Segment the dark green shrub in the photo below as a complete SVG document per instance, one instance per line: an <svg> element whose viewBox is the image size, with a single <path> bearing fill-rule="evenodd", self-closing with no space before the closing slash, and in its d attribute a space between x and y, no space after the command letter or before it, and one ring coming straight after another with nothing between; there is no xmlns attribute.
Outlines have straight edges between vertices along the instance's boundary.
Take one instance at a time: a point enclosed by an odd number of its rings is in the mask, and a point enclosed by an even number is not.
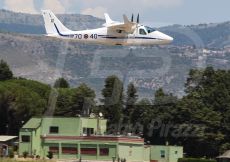
<svg viewBox="0 0 230 162"><path fill-rule="evenodd" d="M49 151L47 157L50 159L54 158L53 157L53 152Z"/></svg>
<svg viewBox="0 0 230 162"><path fill-rule="evenodd" d="M10 158L14 158L14 150L13 149L9 149L9 156Z"/></svg>
<svg viewBox="0 0 230 162"><path fill-rule="evenodd" d="M26 151L23 152L23 157L26 158L28 157L28 152Z"/></svg>
<svg viewBox="0 0 230 162"><path fill-rule="evenodd" d="M177 160L179 161L177 162L216 162L216 160L203 159L195 158L181 158Z"/></svg>

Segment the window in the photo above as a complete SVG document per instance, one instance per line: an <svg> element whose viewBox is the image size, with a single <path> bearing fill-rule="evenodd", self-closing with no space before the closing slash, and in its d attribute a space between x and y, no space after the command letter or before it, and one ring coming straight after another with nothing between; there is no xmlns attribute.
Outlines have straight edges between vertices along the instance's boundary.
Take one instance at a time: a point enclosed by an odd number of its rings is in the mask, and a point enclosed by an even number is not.
<svg viewBox="0 0 230 162"><path fill-rule="evenodd" d="M95 148L81 148L81 154L86 155L97 155L97 149Z"/></svg>
<svg viewBox="0 0 230 162"><path fill-rule="evenodd" d="M139 34L143 35L147 35L146 31L143 29L139 29Z"/></svg>
<svg viewBox="0 0 230 162"><path fill-rule="evenodd" d="M51 126L49 131L51 134L55 134L59 133L59 128L57 127Z"/></svg>
<svg viewBox="0 0 230 162"><path fill-rule="evenodd" d="M150 27L146 26L146 29L148 33L152 33L152 32L156 31L156 30Z"/></svg>
<svg viewBox="0 0 230 162"><path fill-rule="evenodd" d="M83 128L83 134L87 134L85 135L89 136L94 134L94 128Z"/></svg>
<svg viewBox="0 0 230 162"><path fill-rule="evenodd" d="M59 152L59 148L56 146L50 146L49 149L50 152L54 153L54 154Z"/></svg>
<svg viewBox="0 0 230 162"><path fill-rule="evenodd" d="M165 158L165 150L161 150L160 152L161 156L161 158Z"/></svg>
<svg viewBox="0 0 230 162"><path fill-rule="evenodd" d="M124 31L117 29L119 30L116 30L117 33L122 33Z"/></svg>
<svg viewBox="0 0 230 162"><path fill-rule="evenodd" d="M109 148L100 148L100 156L108 156L109 154Z"/></svg>
<svg viewBox="0 0 230 162"><path fill-rule="evenodd" d="M77 154L78 152L77 148L73 147L62 147L62 153L65 154Z"/></svg>
<svg viewBox="0 0 230 162"><path fill-rule="evenodd" d="M24 142L30 142L30 136L26 135L22 135L21 137L21 141Z"/></svg>

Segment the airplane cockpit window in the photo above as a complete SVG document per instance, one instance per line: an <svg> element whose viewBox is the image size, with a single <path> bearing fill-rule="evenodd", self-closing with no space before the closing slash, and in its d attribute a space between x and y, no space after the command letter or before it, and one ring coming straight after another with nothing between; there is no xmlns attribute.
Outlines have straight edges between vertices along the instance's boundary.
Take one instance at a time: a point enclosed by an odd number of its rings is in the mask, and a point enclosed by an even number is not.
<svg viewBox="0 0 230 162"><path fill-rule="evenodd" d="M143 35L147 35L146 31L143 29L139 29L139 34Z"/></svg>
<svg viewBox="0 0 230 162"><path fill-rule="evenodd" d="M148 33L152 33L152 32L156 31L156 30L150 27L146 26L145 27Z"/></svg>
<svg viewBox="0 0 230 162"><path fill-rule="evenodd" d="M115 31L118 33L124 33L124 31L119 29Z"/></svg>

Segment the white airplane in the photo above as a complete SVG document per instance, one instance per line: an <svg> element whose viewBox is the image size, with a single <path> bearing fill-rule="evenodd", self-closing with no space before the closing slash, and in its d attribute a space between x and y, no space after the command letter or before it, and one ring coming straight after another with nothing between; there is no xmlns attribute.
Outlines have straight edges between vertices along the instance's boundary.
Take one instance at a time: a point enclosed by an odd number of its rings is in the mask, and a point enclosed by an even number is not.
<svg viewBox="0 0 230 162"><path fill-rule="evenodd" d="M77 40L75 41L86 43L92 43L110 45L138 46L143 45L159 45L168 44L172 42L173 38L167 35L152 28L145 26L139 24L139 13L137 18L137 22L133 22L133 15L131 21L129 21L126 15L123 15L124 22L123 23L112 21L109 15L105 13L105 17L106 23L103 25L104 27L96 29L88 30L77 31L73 31L64 26L59 20L53 13L52 11L48 10L42 10L42 14L44 19L46 32L47 32L47 36L59 38L70 39Z"/></svg>

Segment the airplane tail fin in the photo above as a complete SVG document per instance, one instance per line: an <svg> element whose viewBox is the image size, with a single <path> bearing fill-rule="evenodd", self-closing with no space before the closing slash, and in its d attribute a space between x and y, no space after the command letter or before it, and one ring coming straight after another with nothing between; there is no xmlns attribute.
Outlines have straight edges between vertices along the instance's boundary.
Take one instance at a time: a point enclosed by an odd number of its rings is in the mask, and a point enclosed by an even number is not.
<svg viewBox="0 0 230 162"><path fill-rule="evenodd" d="M133 22L129 21L128 17L125 15L123 15L123 19L125 24L128 24Z"/></svg>
<svg viewBox="0 0 230 162"><path fill-rule="evenodd" d="M111 24L114 22L106 12L104 15L105 17L106 25L110 25Z"/></svg>
<svg viewBox="0 0 230 162"><path fill-rule="evenodd" d="M54 14L52 11L48 10L42 10L42 14L44 19L45 25L45 27L47 35L57 35L61 33L68 32L72 31L70 30L63 25L60 21Z"/></svg>

